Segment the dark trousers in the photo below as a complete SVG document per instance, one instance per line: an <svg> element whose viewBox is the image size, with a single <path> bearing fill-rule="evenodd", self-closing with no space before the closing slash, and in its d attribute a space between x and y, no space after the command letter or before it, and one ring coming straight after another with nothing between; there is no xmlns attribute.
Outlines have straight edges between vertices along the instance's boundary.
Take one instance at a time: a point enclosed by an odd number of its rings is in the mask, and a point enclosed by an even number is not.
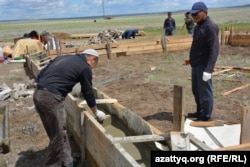
<svg viewBox="0 0 250 167"><path fill-rule="evenodd" d="M66 125L66 114L64 106L64 98L60 96L43 89L36 89L34 93L33 100L37 110L39 114L44 127L50 140L50 142L48 148L48 153L46 161L46 167L61 167L62 165L66 165L71 163L73 162L73 158L71 156L71 149L67 134Z"/></svg>
<svg viewBox="0 0 250 167"><path fill-rule="evenodd" d="M213 108L213 96L212 83L212 79L211 79L207 81L206 82L202 80L204 70L204 66L201 65L201 66L192 67L192 90L195 100L197 107L197 111L200 115L199 119L200 118L203 119L207 119L211 118L211 116Z"/></svg>

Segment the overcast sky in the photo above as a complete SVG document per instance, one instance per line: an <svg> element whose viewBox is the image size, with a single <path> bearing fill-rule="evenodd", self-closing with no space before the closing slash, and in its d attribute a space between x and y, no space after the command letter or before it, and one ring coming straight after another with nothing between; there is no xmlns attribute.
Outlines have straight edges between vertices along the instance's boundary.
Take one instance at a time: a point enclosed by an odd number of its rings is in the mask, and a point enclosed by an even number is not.
<svg viewBox="0 0 250 167"><path fill-rule="evenodd" d="M161 12L183 10L187 10L191 9L193 3L199 0L0 0L0 20L8 20L31 19L60 18L80 17L95 16L108 16L124 14L146 13L157 12ZM208 8L233 6L250 4L250 0L204 0Z"/></svg>

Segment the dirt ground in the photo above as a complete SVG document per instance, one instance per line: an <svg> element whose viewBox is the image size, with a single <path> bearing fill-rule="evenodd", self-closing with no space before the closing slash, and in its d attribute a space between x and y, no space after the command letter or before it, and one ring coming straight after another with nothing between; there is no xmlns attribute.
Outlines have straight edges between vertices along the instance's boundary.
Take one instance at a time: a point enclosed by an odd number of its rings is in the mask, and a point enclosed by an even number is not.
<svg viewBox="0 0 250 167"><path fill-rule="evenodd" d="M195 112L195 105L191 91L190 66L183 64L185 59L188 59L188 51L182 51L169 53L165 57L160 54L123 56L117 57L113 56L110 60L105 56L101 57L99 61L98 67L93 70L93 83L95 87L109 96L109 97L117 99L119 103L137 114L152 125L164 133L172 131L173 125L172 119L173 117L173 89L174 85L183 86L185 90L186 112ZM48 139L45 132L38 115L34 109L31 95L14 101L12 93L8 99L1 101L1 105L7 105L9 109L10 139L11 152L1 155L7 162L9 167L41 167L44 161L44 154L48 143ZM242 90L236 91L226 96L221 95L222 93L244 85L250 82L250 71L234 70L236 71L226 72L213 77L214 95L215 99L214 102L213 119L218 119L233 123L240 123L241 111L241 106L249 106L250 100L250 88L246 88ZM222 46L221 48L217 66L222 66L240 67L249 66L250 58L250 47L240 47ZM6 83L9 87L13 88L13 83L22 83L26 84L33 78L28 70L24 68L23 63L15 63L5 64L1 63L0 66L1 71L0 84Z"/></svg>

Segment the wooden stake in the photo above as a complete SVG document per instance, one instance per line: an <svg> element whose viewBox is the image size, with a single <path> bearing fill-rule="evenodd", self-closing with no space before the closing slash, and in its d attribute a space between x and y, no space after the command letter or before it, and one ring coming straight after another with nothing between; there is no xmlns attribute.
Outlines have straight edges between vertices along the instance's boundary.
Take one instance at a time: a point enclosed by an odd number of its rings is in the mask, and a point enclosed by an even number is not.
<svg viewBox="0 0 250 167"><path fill-rule="evenodd" d="M248 143L250 142L250 135L249 131L250 123L250 106L246 107L242 107L241 122L241 129L240 142L241 144Z"/></svg>
<svg viewBox="0 0 250 167"><path fill-rule="evenodd" d="M175 131L179 131L183 132L184 130L185 111L185 94L184 87L179 86L175 85L174 88L174 107L173 114L174 112L173 119L173 130Z"/></svg>

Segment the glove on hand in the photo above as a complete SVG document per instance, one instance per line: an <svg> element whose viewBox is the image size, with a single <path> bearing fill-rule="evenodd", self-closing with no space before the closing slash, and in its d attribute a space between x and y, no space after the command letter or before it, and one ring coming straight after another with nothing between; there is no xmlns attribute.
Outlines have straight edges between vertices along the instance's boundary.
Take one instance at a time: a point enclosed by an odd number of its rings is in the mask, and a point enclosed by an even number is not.
<svg viewBox="0 0 250 167"><path fill-rule="evenodd" d="M205 82L211 79L212 74L211 73L203 72L203 81L205 81Z"/></svg>
<svg viewBox="0 0 250 167"><path fill-rule="evenodd" d="M106 114L102 111L97 109L97 111L95 113L96 119L99 121L103 121L105 118Z"/></svg>

